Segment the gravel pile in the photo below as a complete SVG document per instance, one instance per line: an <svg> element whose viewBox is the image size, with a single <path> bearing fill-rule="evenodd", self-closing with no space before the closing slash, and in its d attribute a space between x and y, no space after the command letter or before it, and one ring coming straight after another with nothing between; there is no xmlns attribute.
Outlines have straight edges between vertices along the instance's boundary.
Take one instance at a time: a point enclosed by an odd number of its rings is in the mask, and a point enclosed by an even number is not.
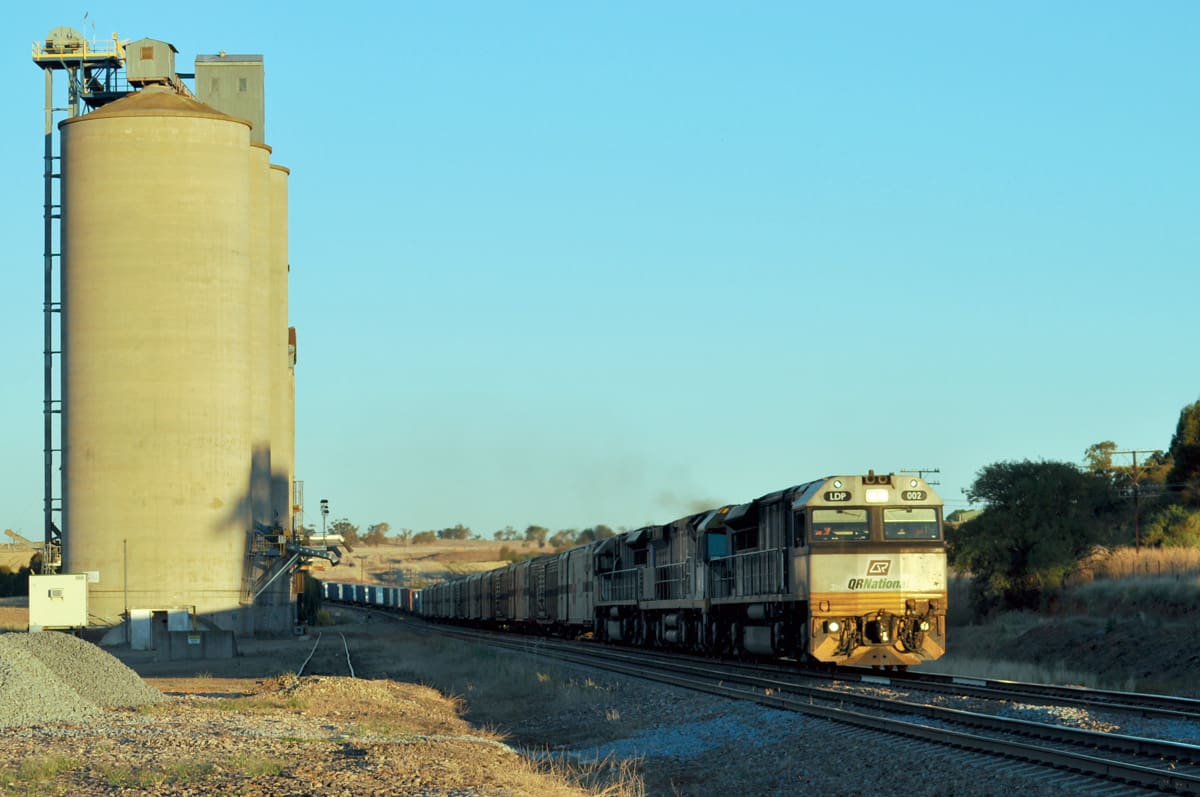
<svg viewBox="0 0 1200 797"><path fill-rule="evenodd" d="M12 633L0 635L0 728L31 726L55 722L81 722L97 715L105 708L126 708L162 701L163 695L145 683L138 675L115 658L94 645L67 634L52 632Z"/></svg>

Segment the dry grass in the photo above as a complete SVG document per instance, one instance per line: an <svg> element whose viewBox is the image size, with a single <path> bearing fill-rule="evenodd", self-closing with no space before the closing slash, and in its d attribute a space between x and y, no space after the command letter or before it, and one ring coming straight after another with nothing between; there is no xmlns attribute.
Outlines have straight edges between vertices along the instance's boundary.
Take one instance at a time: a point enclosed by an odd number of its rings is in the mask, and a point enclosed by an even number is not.
<svg viewBox="0 0 1200 797"><path fill-rule="evenodd" d="M508 564L501 552L504 548L521 553L549 553L551 548L539 548L535 542L515 541L439 540L433 543L416 545L391 542L378 546L358 545L336 570L327 571L321 576L336 581L364 581L371 583L404 585L409 584L418 585L450 575L488 570Z"/></svg>
<svg viewBox="0 0 1200 797"><path fill-rule="evenodd" d="M1013 661L958 654L948 654L937 661L912 667L914 671L950 673L960 676L985 679L1082 686L1093 688L1135 691L1136 681L1132 676L1105 678L1097 674L1072 668L1060 662L1046 663Z"/></svg>
<svg viewBox="0 0 1200 797"><path fill-rule="evenodd" d="M39 551L35 548L28 548L17 545L0 544L0 567L8 567L12 573L18 572L20 568L30 566L32 557Z"/></svg>
<svg viewBox="0 0 1200 797"><path fill-rule="evenodd" d="M1116 580L1145 577L1162 577L1181 578L1200 575L1200 549L1183 547L1149 548L1135 549L1127 546L1113 549L1099 548L1080 562L1078 570L1066 581L1069 587L1101 580Z"/></svg>
<svg viewBox="0 0 1200 797"><path fill-rule="evenodd" d="M552 778L562 784L579 788L596 797L643 797L646 793L644 781L638 771L642 761L609 757L593 762L570 761L548 754L529 764L532 770Z"/></svg>
<svg viewBox="0 0 1200 797"><path fill-rule="evenodd" d="M55 784L60 784L63 775L71 772L79 766L79 762L67 756L48 754L44 756L26 758L18 762L11 761L0 769L0 793L11 794L39 794L62 793L58 790L52 790Z"/></svg>
<svg viewBox="0 0 1200 797"><path fill-rule="evenodd" d="M1125 617L1139 614L1143 622L1184 617L1200 613L1200 575L1170 575L1129 577L1118 579L1105 579L1079 585L1065 591L1058 611L1100 617Z"/></svg>
<svg viewBox="0 0 1200 797"><path fill-rule="evenodd" d="M1132 682L1126 677L1106 678L1067 663L1060 657L1039 657L1033 660L1018 659L1009 655L1012 650L1034 653L1028 641L1053 623L1050 619L1032 612L1010 612L999 616L984 625L958 628L950 639L947 653L941 659L914 667L916 671L951 673L968 677L1062 684L1072 684L1098 688L1128 689Z"/></svg>
<svg viewBox="0 0 1200 797"><path fill-rule="evenodd" d="M1189 662L1193 654L1194 620L1200 613L1200 550L1188 548L1097 549L1081 563L1079 570L1051 600L1048 614L1008 613L981 628L958 628L942 668L962 671L978 658L982 672L1006 672L1009 678L1023 677L1120 689L1144 689L1184 694L1195 690ZM1029 657L1024 663L1003 664L1004 660Z"/></svg>
<svg viewBox="0 0 1200 797"><path fill-rule="evenodd" d="M28 609L21 607L6 607L0 607L0 631L26 631L28 627Z"/></svg>
<svg viewBox="0 0 1200 797"><path fill-rule="evenodd" d="M145 789L163 786L168 783L176 786L201 782L215 771L216 763L199 760L181 760L157 767L111 766L101 768L101 773L105 781L113 788L128 789Z"/></svg>
<svg viewBox="0 0 1200 797"><path fill-rule="evenodd" d="M625 735L638 730L622 720L611 688L587 675L542 659L533 664L529 656L438 636L421 637L419 656L403 657L403 668L387 672L387 678L423 685L450 698L459 713L471 722L479 736L513 743L515 731L503 732L499 728L513 728L514 717L534 722L541 739L552 737L557 745L569 746L573 742ZM550 755L523 758L531 774L548 775L567 786L573 786L603 797L640 797L646 792L635 762L610 761L584 762L562 760ZM369 643L361 644L358 655L364 659L375 655Z"/></svg>
<svg viewBox="0 0 1200 797"><path fill-rule="evenodd" d="M445 693L459 696L476 716L482 715L489 721L494 717L512 716L520 712L569 713L591 708L602 716L611 701L610 691L591 678L545 661L532 668L527 656L440 637L423 640L421 658L406 663L407 671L397 676L427 684Z"/></svg>

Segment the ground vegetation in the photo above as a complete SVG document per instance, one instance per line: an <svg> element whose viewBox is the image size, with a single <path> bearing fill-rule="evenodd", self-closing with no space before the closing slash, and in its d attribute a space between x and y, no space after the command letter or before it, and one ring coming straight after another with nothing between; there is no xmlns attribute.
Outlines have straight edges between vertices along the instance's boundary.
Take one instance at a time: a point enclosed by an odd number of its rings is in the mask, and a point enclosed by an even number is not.
<svg viewBox="0 0 1200 797"><path fill-rule="evenodd" d="M1089 558L1132 543L1134 549L1195 548L1200 544L1200 401L1184 407L1167 451L1124 452L1110 439L1087 447L1081 466L1066 462L1030 461L993 463L981 469L966 495L984 511L947 525L951 565L972 576L968 602L977 618L996 611L1037 610L1058 599L1063 583L1087 569Z"/></svg>

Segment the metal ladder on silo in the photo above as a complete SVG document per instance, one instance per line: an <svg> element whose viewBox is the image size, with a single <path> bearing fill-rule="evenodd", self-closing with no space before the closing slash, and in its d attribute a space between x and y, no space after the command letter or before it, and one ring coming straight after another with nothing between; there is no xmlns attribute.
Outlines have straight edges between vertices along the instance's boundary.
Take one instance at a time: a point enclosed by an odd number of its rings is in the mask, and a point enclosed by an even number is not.
<svg viewBox="0 0 1200 797"><path fill-rule="evenodd" d="M63 398L55 392L55 357L61 367L63 302L61 296L61 280L62 160L56 146L54 117L56 112L66 112L70 118L81 115L84 106L97 107L123 95L118 74L124 63L124 51L117 34L113 34L111 47L99 47L85 40L76 32L61 38L57 36L63 29L55 29L44 43L34 42L33 61L43 70L45 82L44 219L44 290L43 313L44 396L43 403L44 427L44 514L42 574L56 574L61 567L63 531L55 521L55 513L62 514ZM54 108L53 72L66 70L68 82L68 103L66 107Z"/></svg>

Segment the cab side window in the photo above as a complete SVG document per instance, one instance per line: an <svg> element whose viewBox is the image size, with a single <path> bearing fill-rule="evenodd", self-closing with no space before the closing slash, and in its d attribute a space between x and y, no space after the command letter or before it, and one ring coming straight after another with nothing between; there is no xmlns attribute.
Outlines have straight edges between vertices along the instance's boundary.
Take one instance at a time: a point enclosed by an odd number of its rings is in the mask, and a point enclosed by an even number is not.
<svg viewBox="0 0 1200 797"><path fill-rule="evenodd" d="M793 537L793 545L796 549L805 546L805 512L802 510L792 513Z"/></svg>

